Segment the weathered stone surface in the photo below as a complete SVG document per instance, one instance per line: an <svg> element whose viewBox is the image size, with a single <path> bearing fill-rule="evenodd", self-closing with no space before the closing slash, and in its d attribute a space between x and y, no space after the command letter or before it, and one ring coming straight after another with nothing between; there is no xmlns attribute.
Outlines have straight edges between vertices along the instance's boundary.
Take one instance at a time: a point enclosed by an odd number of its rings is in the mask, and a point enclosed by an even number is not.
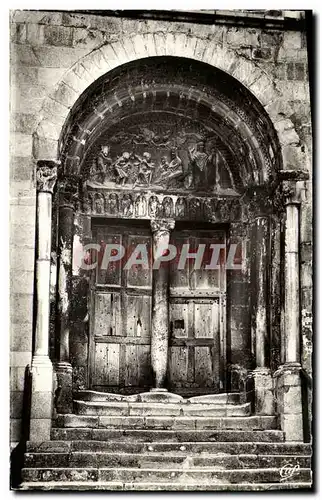
<svg viewBox="0 0 322 500"><path fill-rule="evenodd" d="M31 10L14 10L10 12L12 16L12 21L18 23L35 23L49 25L47 24L60 25L62 22L63 14L59 12L54 12Z"/></svg>
<svg viewBox="0 0 322 500"><path fill-rule="evenodd" d="M16 113L12 114L10 122L10 127L12 131L25 134L32 134L36 129L38 122L38 118L36 114L30 114L30 102L28 109L26 113L20 111ZM17 102L13 102L13 107L16 106Z"/></svg>
<svg viewBox="0 0 322 500"><path fill-rule="evenodd" d="M70 429L52 428L52 439L65 440L79 440L83 439L125 441L124 440L131 442L164 441L187 441L187 439L195 441L251 441L256 440L260 442L275 442L284 440L283 432L278 430L256 431L248 431L240 430L236 431L230 430L179 430L175 431L171 430L132 430L86 429L68 428Z"/></svg>
<svg viewBox="0 0 322 500"><path fill-rule="evenodd" d="M12 323L27 323L30 319L30 311L32 311L33 305L33 293L11 293L11 299L15 304L15 308L11 310L10 318Z"/></svg>
<svg viewBox="0 0 322 500"><path fill-rule="evenodd" d="M71 28L63 26L51 26L49 25L44 27L44 41L46 45L63 46L73 46L73 31Z"/></svg>
<svg viewBox="0 0 322 500"><path fill-rule="evenodd" d="M30 157L32 152L32 134L20 133L16 132L11 135L10 152L11 156L22 157Z"/></svg>
<svg viewBox="0 0 322 500"><path fill-rule="evenodd" d="M302 40L301 33L299 32L285 32L284 35L283 43L283 47L286 49L301 49L302 47Z"/></svg>
<svg viewBox="0 0 322 500"><path fill-rule="evenodd" d="M16 323L12 322L10 326L10 348L11 352L18 352L22 350L29 353L29 358L31 358L32 339L31 335L32 329L32 325L30 322L20 323L22 322Z"/></svg>
<svg viewBox="0 0 322 500"><path fill-rule="evenodd" d="M130 491L178 491L178 485L169 483L155 483L149 482L125 483L115 482L101 483L89 482L80 483L48 482L36 483L34 482L26 483L22 486L22 490L55 491L75 490L76 491ZM245 484L218 484L218 482L210 483L206 484L200 484L196 483L190 484L180 484L180 490L189 491L253 491L278 490L277 491L298 489L303 491L309 491L312 487L310 482L288 483Z"/></svg>

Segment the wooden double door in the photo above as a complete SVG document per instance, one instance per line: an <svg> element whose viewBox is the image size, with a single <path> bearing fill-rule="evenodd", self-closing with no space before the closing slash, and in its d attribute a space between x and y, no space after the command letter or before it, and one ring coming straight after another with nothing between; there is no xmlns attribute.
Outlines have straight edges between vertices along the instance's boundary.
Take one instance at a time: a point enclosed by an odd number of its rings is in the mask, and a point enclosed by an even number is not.
<svg viewBox="0 0 322 500"><path fill-rule="evenodd" d="M95 390L128 394L148 390L152 387L152 374L150 358L152 298L152 235L149 227L135 227L132 222L131 226L119 225L99 225L93 228L93 235L101 250L96 254L97 266L92 275L91 298L91 315L89 349L89 386ZM171 261L169 274L169 346L167 384L168 389L180 393L196 394L206 392L219 392L223 387L225 348L225 303L226 281L223 257L219 269L205 269L211 258L210 244L215 243L225 243L225 235L224 231L192 230L178 231L174 230L171 236L171 242L177 249L177 257ZM189 245L189 252L195 251L200 244L206 246L201 266L195 266L195 260L190 258L180 265L180 256L184 245ZM104 252L109 244L124 248L124 258L104 266ZM137 254L138 259L148 260L148 266L140 264L126 265L139 244L146 254Z"/></svg>

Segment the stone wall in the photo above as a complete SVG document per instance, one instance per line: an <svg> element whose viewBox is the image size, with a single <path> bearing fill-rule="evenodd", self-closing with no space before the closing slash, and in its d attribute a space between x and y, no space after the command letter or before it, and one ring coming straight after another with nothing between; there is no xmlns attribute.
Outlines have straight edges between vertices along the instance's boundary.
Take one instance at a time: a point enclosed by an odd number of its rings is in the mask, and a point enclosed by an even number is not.
<svg viewBox="0 0 322 500"><path fill-rule="evenodd" d="M10 15L11 53L11 133L10 156L11 222L10 246L11 274L11 441L19 441L21 429L24 377L25 368L31 361L33 321L33 304L36 198L34 172L37 158L50 159L57 158L58 139L69 112L85 88L111 68L135 58L152 55L170 55L190 57L217 65L242 81L260 100L271 117L281 142L284 168L289 169L311 168L311 155L312 151L307 51L305 34L301 32L218 24L213 25L155 20L130 19L96 15L38 11L12 11ZM311 312L312 292L312 188L307 182L307 198L301 211L301 242L302 326L303 338L302 361L304 368L311 373L312 316ZM270 16L281 19L301 17L302 13L287 11L279 12ZM222 11L231 24L230 11ZM263 16L252 10L247 16Z"/></svg>

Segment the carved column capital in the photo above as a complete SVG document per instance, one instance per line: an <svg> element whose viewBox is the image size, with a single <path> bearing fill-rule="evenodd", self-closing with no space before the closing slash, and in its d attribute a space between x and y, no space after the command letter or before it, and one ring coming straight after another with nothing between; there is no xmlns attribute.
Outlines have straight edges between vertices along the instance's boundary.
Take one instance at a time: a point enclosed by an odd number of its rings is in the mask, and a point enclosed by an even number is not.
<svg viewBox="0 0 322 500"><path fill-rule="evenodd" d="M309 175L308 171L304 170L283 170L279 172L279 176L281 183L281 191L283 199L284 205L295 204L299 204L304 201L305 191L305 181L309 180Z"/></svg>
<svg viewBox="0 0 322 500"><path fill-rule="evenodd" d="M152 220L151 221L151 227L153 235L161 235L157 233L159 233L163 234L164 233L170 233L170 231L174 229L175 225L175 220L169 219L154 219Z"/></svg>
<svg viewBox="0 0 322 500"><path fill-rule="evenodd" d="M305 198L305 185L304 181L294 180L287 180L282 182L282 193L285 206L286 205L295 204L299 205Z"/></svg>
<svg viewBox="0 0 322 500"><path fill-rule="evenodd" d="M49 161L39 161L37 165L36 175L37 187L37 192L47 192L52 194L54 189L55 184L57 179L57 162Z"/></svg>

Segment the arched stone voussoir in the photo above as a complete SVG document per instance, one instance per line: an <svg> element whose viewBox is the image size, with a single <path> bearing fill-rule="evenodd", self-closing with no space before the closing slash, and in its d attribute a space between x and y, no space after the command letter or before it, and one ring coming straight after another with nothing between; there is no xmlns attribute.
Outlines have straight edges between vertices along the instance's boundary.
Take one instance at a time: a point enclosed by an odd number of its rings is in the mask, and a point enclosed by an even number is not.
<svg viewBox="0 0 322 500"><path fill-rule="evenodd" d="M268 76L253 63L243 58L230 49L224 48L220 45L211 46L211 40L201 39L193 35L166 33L150 33L146 34L137 34L133 36L124 38L119 41L105 44L78 60L65 74L55 89L47 99L58 103L58 115L63 116L65 123L70 111L83 93L94 81L113 69L130 62L144 58L162 56L176 56L203 62L220 69L231 75L251 91L258 100L266 104L269 99L273 102L275 98L279 98L275 89ZM51 108L48 118L56 124L55 110ZM44 103L42 116L46 120L46 103ZM268 96L263 100L263 90ZM59 140L59 136L55 139Z"/></svg>

